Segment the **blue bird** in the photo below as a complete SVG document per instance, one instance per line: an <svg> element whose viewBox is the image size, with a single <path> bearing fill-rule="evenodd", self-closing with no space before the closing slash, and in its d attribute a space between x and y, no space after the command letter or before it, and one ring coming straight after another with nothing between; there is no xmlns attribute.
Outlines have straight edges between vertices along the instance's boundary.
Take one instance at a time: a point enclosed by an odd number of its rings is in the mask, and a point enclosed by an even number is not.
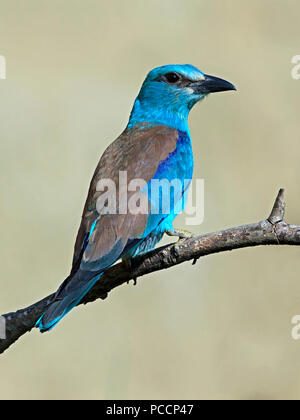
<svg viewBox="0 0 300 420"><path fill-rule="evenodd" d="M185 183L178 195L172 190L169 199L172 203L167 210L161 203L164 199L164 190L160 188L154 192L153 181L191 180L193 173L193 155L190 134L187 121L189 113L195 104L211 93L236 89L232 84L222 79L207 75L192 65L168 65L153 69L147 76L135 101L126 130L106 149L100 160L93 177L84 209L81 223L76 241L72 269L70 274L57 291L53 300L36 325L43 332L50 330L73 308L77 305L101 277L104 271L120 259L129 259L152 249L166 232L174 232L173 221L178 213L178 203L184 209L189 183ZM148 208L145 212L128 211L129 202L134 199L134 191L128 187L132 180L145 180L140 192L147 196ZM106 200L101 200L101 195L105 194L101 185L102 180L109 180L114 184L115 203L113 195L106 195ZM125 191L120 175L126 173ZM115 211L108 211L108 206L115 207ZM150 211L150 205L156 207L156 211Z"/></svg>

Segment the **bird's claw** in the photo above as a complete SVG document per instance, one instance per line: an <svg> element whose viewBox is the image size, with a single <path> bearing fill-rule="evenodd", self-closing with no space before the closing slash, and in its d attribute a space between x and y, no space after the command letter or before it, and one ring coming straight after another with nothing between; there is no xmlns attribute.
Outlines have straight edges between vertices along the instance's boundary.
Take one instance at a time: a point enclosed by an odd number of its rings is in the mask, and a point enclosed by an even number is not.
<svg viewBox="0 0 300 420"><path fill-rule="evenodd" d="M174 249L177 254L179 251L179 245L186 241L186 240L195 236L194 234L186 230L182 229L174 229L173 231L169 230L165 233L169 236L178 237L178 239L176 243L174 245ZM194 259L193 264L193 265L196 264L197 260L198 259Z"/></svg>
<svg viewBox="0 0 300 420"><path fill-rule="evenodd" d="M132 278L134 287L137 283L137 276L136 278L133 274L133 269L132 258L123 258L122 261L125 266L126 270L129 271L130 271ZM127 284L129 284L129 283L131 279L127 281Z"/></svg>
<svg viewBox="0 0 300 420"><path fill-rule="evenodd" d="M178 237L178 241L176 242L181 242L185 240L194 237L192 236L196 236L194 234L186 230L182 229L174 229L174 231L169 230L165 233L169 236Z"/></svg>
<svg viewBox="0 0 300 420"><path fill-rule="evenodd" d="M197 265L195 264L199 261L197 260L201 257L197 257L199 258L194 258L192 264L193 265Z"/></svg>

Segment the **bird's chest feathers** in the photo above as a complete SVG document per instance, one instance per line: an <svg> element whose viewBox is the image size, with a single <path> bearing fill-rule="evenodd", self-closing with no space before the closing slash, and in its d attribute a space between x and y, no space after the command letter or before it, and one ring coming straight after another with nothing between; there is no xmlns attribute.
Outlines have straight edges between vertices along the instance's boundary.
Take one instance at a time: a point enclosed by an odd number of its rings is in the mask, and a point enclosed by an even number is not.
<svg viewBox="0 0 300 420"><path fill-rule="evenodd" d="M159 165L156 173L154 177L156 179L167 179L171 181L175 179L179 179L182 181L186 179L192 179L193 173L193 156L190 135L186 132L178 131L178 138L175 150L163 161Z"/></svg>

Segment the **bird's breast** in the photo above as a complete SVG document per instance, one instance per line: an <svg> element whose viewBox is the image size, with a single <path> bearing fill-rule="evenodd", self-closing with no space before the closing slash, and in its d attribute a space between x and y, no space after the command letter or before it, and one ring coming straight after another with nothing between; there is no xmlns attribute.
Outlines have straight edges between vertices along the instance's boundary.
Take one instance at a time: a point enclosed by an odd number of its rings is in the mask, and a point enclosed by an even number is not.
<svg viewBox="0 0 300 420"><path fill-rule="evenodd" d="M159 179L167 179L171 181L175 179L185 180L192 179L193 173L193 155L190 136L187 132L178 131L178 137L175 150L163 161L159 165L156 173L154 178Z"/></svg>

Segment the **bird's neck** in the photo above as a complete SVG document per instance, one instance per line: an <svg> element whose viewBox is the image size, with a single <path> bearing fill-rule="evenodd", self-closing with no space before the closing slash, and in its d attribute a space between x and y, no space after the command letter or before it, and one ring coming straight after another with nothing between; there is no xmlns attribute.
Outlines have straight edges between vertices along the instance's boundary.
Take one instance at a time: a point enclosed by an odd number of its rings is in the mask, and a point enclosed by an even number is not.
<svg viewBox="0 0 300 420"><path fill-rule="evenodd" d="M166 125L170 127L174 128L183 132L189 132L188 125L188 115L189 111L183 107L180 109L173 109L172 106L167 106L163 103L155 103L155 104L142 101L141 102L138 97L135 102L129 119L128 128L132 127L138 124L145 122L150 123L156 125Z"/></svg>

